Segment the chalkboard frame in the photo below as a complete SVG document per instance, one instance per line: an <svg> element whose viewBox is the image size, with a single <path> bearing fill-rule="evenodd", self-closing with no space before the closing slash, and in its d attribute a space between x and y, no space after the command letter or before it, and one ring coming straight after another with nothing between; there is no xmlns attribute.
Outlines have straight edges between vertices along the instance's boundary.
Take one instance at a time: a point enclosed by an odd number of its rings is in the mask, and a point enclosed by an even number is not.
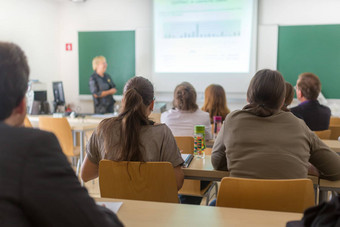
<svg viewBox="0 0 340 227"><path fill-rule="evenodd" d="M91 94L88 83L89 79L93 72L92 65L92 59L96 56L103 56L106 58L108 65L106 72L112 77L113 81L116 85L117 91L116 95L121 95L125 84L129 79L135 76L135 31L131 30L124 31L84 31L78 32L78 42L79 64L79 95L89 95Z"/></svg>

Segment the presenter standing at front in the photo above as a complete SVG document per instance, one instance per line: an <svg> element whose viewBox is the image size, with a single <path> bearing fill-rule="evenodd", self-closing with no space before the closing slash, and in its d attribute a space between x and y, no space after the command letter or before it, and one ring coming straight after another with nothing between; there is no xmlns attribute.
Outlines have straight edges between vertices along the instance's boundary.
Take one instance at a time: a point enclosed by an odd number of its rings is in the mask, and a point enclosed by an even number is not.
<svg viewBox="0 0 340 227"><path fill-rule="evenodd" d="M112 96L114 94L117 92L116 86L113 82L109 74L105 73L107 68L107 63L105 57L101 56L98 56L93 59L92 64L94 71L90 78L89 83L90 90L93 96L94 104L94 109L96 114L113 113L113 108L115 101Z"/></svg>

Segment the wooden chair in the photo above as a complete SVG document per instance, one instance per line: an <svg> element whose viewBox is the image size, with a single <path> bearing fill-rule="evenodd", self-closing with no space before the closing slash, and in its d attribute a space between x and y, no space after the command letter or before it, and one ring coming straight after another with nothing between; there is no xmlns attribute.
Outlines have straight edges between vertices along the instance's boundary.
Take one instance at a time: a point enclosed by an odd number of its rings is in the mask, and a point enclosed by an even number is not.
<svg viewBox="0 0 340 227"><path fill-rule="evenodd" d="M72 134L72 130L69 123L66 118L61 118L43 117L39 117L39 128L43 130L49 131L55 134L59 142L63 152L67 157L72 158L76 158L77 162L77 166L76 173L78 175L80 168L80 161L79 157L80 153L80 147L78 146L74 146L74 144Z"/></svg>
<svg viewBox="0 0 340 227"><path fill-rule="evenodd" d="M331 134L330 139L333 140L338 140L338 139L340 135L340 125L330 125L329 128L331 130Z"/></svg>
<svg viewBox="0 0 340 227"><path fill-rule="evenodd" d="M24 127L32 128L32 125L30 121L27 116L25 116L24 123Z"/></svg>
<svg viewBox="0 0 340 227"><path fill-rule="evenodd" d="M316 131L313 132L321 139L325 139L329 140L331 136L331 131L329 128L328 130Z"/></svg>
<svg viewBox="0 0 340 227"><path fill-rule="evenodd" d="M99 166L99 182L101 197L110 198L128 199L163 202L178 203L177 185L173 168L170 162L144 162L146 163L138 162L116 162L108 160L101 160Z"/></svg>
<svg viewBox="0 0 340 227"><path fill-rule="evenodd" d="M180 137L175 137L176 142L178 147L182 152L184 154L193 154L194 152L194 138L190 136L178 136Z"/></svg>
<svg viewBox="0 0 340 227"><path fill-rule="evenodd" d="M340 126L340 118L338 117L331 117L330 120L330 126L332 126L336 125Z"/></svg>
<svg viewBox="0 0 340 227"><path fill-rule="evenodd" d="M313 182L309 179L299 179L277 180L247 179L228 177L222 179L217 199L217 206L237 208L253 209L277 211L292 212L298 212L302 213L307 208L315 205L314 198Z"/></svg>
<svg viewBox="0 0 340 227"><path fill-rule="evenodd" d="M149 115L149 119L155 122L156 123L161 123L160 120L161 117L161 113L153 113L153 112Z"/></svg>
<svg viewBox="0 0 340 227"><path fill-rule="evenodd" d="M201 197L206 197L206 205L208 205L210 199L213 195L217 195L217 186L216 182L210 182L206 187L201 190L201 181L199 180L193 180L185 179L182 187L179 191L178 193L184 195L194 196ZM177 145L184 155L185 154L193 154L194 152L194 138L189 136L184 136L182 137L175 137ZM215 192L211 195L210 195L213 188L215 188Z"/></svg>

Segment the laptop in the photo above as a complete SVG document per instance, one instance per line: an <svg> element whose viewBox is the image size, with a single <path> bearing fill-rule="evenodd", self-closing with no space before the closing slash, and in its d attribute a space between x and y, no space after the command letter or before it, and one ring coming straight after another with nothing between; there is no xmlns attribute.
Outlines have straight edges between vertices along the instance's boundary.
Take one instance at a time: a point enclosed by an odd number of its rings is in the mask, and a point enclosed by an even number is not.
<svg viewBox="0 0 340 227"><path fill-rule="evenodd" d="M185 168L187 168L190 164L194 156L191 154L181 154L182 157L184 161L185 162L181 165Z"/></svg>

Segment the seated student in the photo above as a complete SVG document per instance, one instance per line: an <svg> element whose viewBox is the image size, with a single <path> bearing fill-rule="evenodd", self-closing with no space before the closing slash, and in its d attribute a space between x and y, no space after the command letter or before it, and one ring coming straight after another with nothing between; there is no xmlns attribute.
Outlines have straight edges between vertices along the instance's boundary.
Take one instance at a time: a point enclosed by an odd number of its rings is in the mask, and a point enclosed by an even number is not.
<svg viewBox="0 0 340 227"><path fill-rule="evenodd" d="M297 106L291 109L292 113L299 118L304 120L309 128L313 131L317 131L326 130L329 128L329 124L331 115L330 109L326 106L319 104L317 99L321 90L321 83L319 79L315 74L311 73L303 73L299 75L297 82L296 89L297 98L301 103Z"/></svg>
<svg viewBox="0 0 340 227"><path fill-rule="evenodd" d="M51 133L35 129L22 127L26 114L26 102L25 95L28 83L29 68L23 51L15 44L0 42L0 148L0 226L7 226L108 226L122 226L114 213L104 207L96 205L92 198L90 198L85 188L81 187L79 182L61 149L56 137Z"/></svg>
<svg viewBox="0 0 340 227"><path fill-rule="evenodd" d="M221 170L229 170L232 177L272 179L283 179L306 178L308 173L309 162L313 164L320 172L320 177L331 180L340 180L340 156L328 148L308 127L301 119L297 118L290 112L283 112L280 109L284 102L285 88L285 83L281 74L277 71L265 69L257 72L251 81L247 93L247 99L249 103L242 110L234 111L228 115L214 144L211 158L214 169Z"/></svg>
<svg viewBox="0 0 340 227"><path fill-rule="evenodd" d="M292 103L294 96L294 88L290 83L286 82L285 83L285 98L283 106L282 105L281 110L288 112L290 112L290 109L289 111L288 106Z"/></svg>
<svg viewBox="0 0 340 227"><path fill-rule="evenodd" d="M227 106L226 94L222 86L214 84L210 84L205 90L205 94L204 105L203 104L202 110L209 113L210 119L210 123L212 124L214 123L213 118L215 116L221 116L222 118L222 122L224 121L226 116L230 111Z"/></svg>
<svg viewBox="0 0 340 227"><path fill-rule="evenodd" d="M155 124L147 118L153 110L154 102L154 91L153 86L150 81L142 77L134 77L127 82L124 88L124 92L122 102L122 110L118 117L109 118L102 121L92 135L87 145L87 154L83 163L81 171L81 177L85 182L98 177L98 168L100 160L105 159L116 161L164 161L171 162L174 168L178 190L182 187L184 176L181 166L183 161L175 140L169 128L164 124Z"/></svg>
<svg viewBox="0 0 340 227"><path fill-rule="evenodd" d="M198 105L196 103L196 99L197 95L195 89L191 84L187 82L183 82L176 87L174 93L173 108L161 114L161 122L166 124L171 130L174 136L194 136L194 129L195 125L205 125L205 139L212 139L210 117L209 119L209 114L198 109Z"/></svg>

